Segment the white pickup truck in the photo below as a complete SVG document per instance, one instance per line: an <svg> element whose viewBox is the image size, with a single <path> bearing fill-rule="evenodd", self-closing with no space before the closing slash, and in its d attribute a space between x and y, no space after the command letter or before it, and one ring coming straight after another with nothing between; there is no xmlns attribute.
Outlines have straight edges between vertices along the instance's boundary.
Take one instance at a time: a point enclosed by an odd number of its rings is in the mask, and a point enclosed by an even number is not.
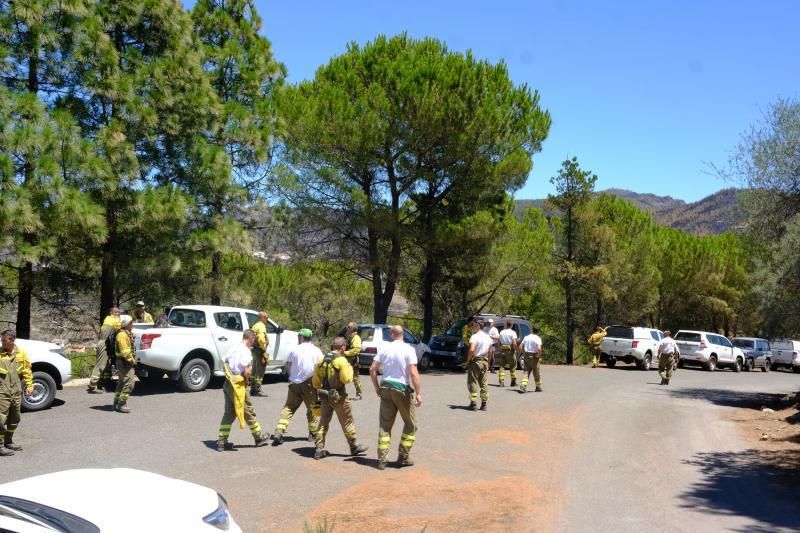
<svg viewBox="0 0 800 533"><path fill-rule="evenodd" d="M179 381L182 388L190 392L200 391L206 388L212 376L225 376L221 359L227 350L241 341L244 329L251 327L257 320L259 314L255 311L230 307L203 305L175 306L170 310L167 327L159 328L134 326L137 367L139 377L161 379L165 372L171 379ZM297 332L283 329L270 319L267 327L269 342L268 352L270 360L265 374L286 374L286 358L289 352L297 343Z"/></svg>

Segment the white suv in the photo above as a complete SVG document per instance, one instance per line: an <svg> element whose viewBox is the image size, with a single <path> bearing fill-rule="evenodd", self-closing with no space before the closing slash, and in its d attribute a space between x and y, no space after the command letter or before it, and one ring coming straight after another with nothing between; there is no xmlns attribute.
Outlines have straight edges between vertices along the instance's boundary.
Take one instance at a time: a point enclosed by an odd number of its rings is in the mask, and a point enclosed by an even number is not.
<svg viewBox="0 0 800 533"><path fill-rule="evenodd" d="M676 333L674 338L680 352L680 359L679 366L682 367L687 364L702 365L707 371L713 371L720 367L726 366L731 368L736 372L740 372L745 365L745 355L741 349L734 346L725 336L708 332L681 330Z"/></svg>
<svg viewBox="0 0 800 533"><path fill-rule="evenodd" d="M629 364L635 362L637 367L642 370L649 370L657 354L658 345L663 336L661 331L649 328L612 325L606 329L607 336L601 342L601 362L605 362L608 368L614 368L619 359Z"/></svg>
<svg viewBox="0 0 800 533"><path fill-rule="evenodd" d="M800 373L800 341L796 340L781 339L777 339L770 342L773 356L772 361L772 367L777 369L781 367L790 368L796 373Z"/></svg>

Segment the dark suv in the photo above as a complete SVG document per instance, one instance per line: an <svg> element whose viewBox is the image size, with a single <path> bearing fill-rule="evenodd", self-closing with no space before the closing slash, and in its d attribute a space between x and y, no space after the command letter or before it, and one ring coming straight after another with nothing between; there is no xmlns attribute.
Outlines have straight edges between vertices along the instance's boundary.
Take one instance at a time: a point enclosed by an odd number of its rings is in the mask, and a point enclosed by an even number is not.
<svg viewBox="0 0 800 533"><path fill-rule="evenodd" d="M429 342L431 362L438 367L447 366L458 366L464 363L469 346L464 344L462 337L463 326L467 324L468 319L460 319L449 327L444 334L433 336ZM531 325L525 316L509 315L501 315L486 313L482 313L474 316L483 322L485 327L489 318L494 319L494 325L499 331L505 328L506 321L510 320L520 340L531 333Z"/></svg>

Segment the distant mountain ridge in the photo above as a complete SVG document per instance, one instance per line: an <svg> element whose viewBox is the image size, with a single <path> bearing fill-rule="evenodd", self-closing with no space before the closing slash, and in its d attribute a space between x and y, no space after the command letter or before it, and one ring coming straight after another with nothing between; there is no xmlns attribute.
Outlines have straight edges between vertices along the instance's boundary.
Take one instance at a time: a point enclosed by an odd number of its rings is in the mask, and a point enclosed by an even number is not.
<svg viewBox="0 0 800 533"><path fill-rule="evenodd" d="M689 203L669 196L660 196L649 193L637 193L629 190L612 188L597 192L615 196L627 200L644 211L652 213L654 220L661 225L675 228L699 235L716 235L742 226L744 222L744 215L738 207L737 199L738 189L730 188L723 189L698 201ZM545 208L545 199L516 200L516 211L529 207Z"/></svg>

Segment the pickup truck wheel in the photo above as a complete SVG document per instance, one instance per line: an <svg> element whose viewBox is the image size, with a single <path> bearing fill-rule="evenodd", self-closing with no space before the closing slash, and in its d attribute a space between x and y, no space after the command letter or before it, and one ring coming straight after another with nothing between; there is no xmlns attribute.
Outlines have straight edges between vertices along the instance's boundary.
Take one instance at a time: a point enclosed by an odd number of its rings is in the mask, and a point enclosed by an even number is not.
<svg viewBox="0 0 800 533"><path fill-rule="evenodd" d="M646 371L650 370L652 363L652 354L649 352L647 352L641 361L637 362L637 366L640 370L644 370Z"/></svg>
<svg viewBox="0 0 800 533"><path fill-rule="evenodd" d="M180 383L183 390L189 392L196 392L204 390L207 386L210 380L211 374L209 365L204 359L197 358L189 361L181 370L180 379Z"/></svg>
<svg viewBox="0 0 800 533"><path fill-rule="evenodd" d="M705 367L707 371L712 372L716 370L717 365L717 361L716 356L712 355L709 359L708 363L706 363Z"/></svg>
<svg viewBox="0 0 800 533"><path fill-rule="evenodd" d="M430 354L428 353L423 353L423 354L419 360L417 365L419 370L421 371L425 371L429 369L430 365Z"/></svg>
<svg viewBox="0 0 800 533"><path fill-rule="evenodd" d="M742 359L737 357L735 362L734 365L733 369L735 373L741 372L742 368Z"/></svg>
<svg viewBox="0 0 800 533"><path fill-rule="evenodd" d="M794 373L800 374L800 366L793 366L792 369Z"/></svg>
<svg viewBox="0 0 800 533"><path fill-rule="evenodd" d="M769 372L771 369L771 361L768 359L766 359L764 365L763 369L762 367L763 372Z"/></svg>
<svg viewBox="0 0 800 533"><path fill-rule="evenodd" d="M683 360L679 360L677 364L677 368L682 368L684 367L684 363Z"/></svg>
<svg viewBox="0 0 800 533"><path fill-rule="evenodd" d="M752 358L748 358L743 368L744 371L749 372L754 368L754 362Z"/></svg>
<svg viewBox="0 0 800 533"><path fill-rule="evenodd" d="M33 372L33 393L27 398L23 393L22 402L22 407L27 411L39 411L47 408L54 402L57 387L54 379L48 373L41 371Z"/></svg>
<svg viewBox="0 0 800 533"><path fill-rule="evenodd" d="M606 364L608 368L612 369L615 367L616 363L616 359L614 358L609 357L606 361Z"/></svg>

